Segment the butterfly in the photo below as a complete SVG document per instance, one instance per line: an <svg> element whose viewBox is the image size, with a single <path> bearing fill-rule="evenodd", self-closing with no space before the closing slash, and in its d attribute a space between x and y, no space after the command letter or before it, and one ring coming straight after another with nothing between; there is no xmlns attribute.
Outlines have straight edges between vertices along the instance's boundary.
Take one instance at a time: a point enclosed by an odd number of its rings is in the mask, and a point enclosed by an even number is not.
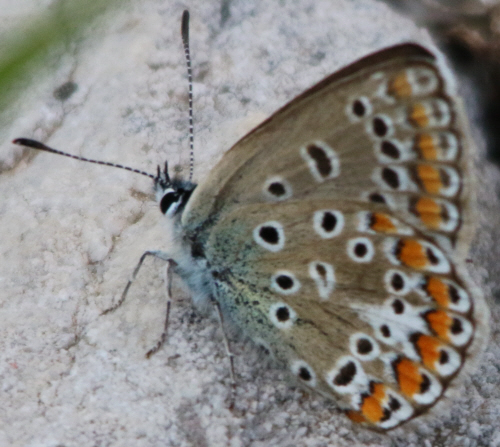
<svg viewBox="0 0 500 447"><path fill-rule="evenodd" d="M390 430L433 408L484 343L488 313L481 291L473 284L464 266L472 227L473 185L469 155L473 148L463 108L450 83L449 75L433 53L416 44L406 43L376 52L335 73L298 96L235 144L200 185L169 176L167 164L153 179L160 210L173 225L175 247L171 253L147 252L168 261L171 269L190 287L195 301L215 303L222 317L261 347L303 385L336 402L352 421L377 430ZM46 150L46 145L20 138L14 142Z"/></svg>

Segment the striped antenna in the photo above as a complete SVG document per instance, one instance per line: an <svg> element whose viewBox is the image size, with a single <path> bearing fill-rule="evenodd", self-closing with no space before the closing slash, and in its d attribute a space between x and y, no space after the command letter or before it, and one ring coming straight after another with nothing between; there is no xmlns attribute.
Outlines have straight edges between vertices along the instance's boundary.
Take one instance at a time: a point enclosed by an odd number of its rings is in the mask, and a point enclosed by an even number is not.
<svg viewBox="0 0 500 447"><path fill-rule="evenodd" d="M140 170L118 164L97 160L87 158L74 155L61 151L52 148L47 146L42 143L35 140L23 138L19 138L12 141L14 144L48 152L53 153L75 159L81 161L102 165L123 169L128 171L146 176L156 181L156 176Z"/></svg>
<svg viewBox="0 0 500 447"><path fill-rule="evenodd" d="M182 17L181 33L184 47L187 68L189 91L188 97L189 105L189 132L190 156L189 181L192 181L194 168L194 137L193 114L193 90L192 77L191 62L189 44L189 10L184 10Z"/></svg>

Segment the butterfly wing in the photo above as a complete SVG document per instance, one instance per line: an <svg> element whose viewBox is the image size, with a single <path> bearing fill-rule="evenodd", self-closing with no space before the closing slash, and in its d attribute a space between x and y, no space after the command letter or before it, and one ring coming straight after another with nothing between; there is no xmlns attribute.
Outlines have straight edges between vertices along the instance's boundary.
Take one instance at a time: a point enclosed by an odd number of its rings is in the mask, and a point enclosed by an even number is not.
<svg viewBox="0 0 500 447"><path fill-rule="evenodd" d="M235 145L192 196L181 221L193 246L193 254L205 257L213 277L216 297L228 318L269 351L303 383L345 406L351 419L381 429L393 428L433 406L463 366L478 329L484 320L482 299L461 268L470 199L467 169L467 128L459 106L451 95L433 56L424 48L407 44L376 53L333 75L291 102Z"/></svg>
<svg viewBox="0 0 500 447"><path fill-rule="evenodd" d="M462 209L470 206L470 177L466 175L470 158L467 153L471 146L466 119L460 111L459 99L452 96L434 56L422 47L412 44L405 44L375 53L333 74L292 101L247 135L228 151L201 187L196 189L183 216L183 228L205 240L204 230L209 231L215 217L241 205L269 201L298 200L328 197L385 204L380 208L394 209L414 226L433 237L445 236L439 241L446 246L456 247L461 239L465 239L465 247L469 241L471 224Z"/></svg>

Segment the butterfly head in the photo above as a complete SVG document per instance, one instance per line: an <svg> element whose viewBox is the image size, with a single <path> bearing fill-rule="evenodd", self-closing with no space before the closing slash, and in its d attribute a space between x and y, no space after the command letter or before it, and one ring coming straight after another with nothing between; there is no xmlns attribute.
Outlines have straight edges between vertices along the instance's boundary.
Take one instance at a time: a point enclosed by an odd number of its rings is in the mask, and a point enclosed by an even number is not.
<svg viewBox="0 0 500 447"><path fill-rule="evenodd" d="M171 179L168 172L168 164L166 161L163 172L158 165L157 174L154 180L154 187L156 196L162 213L168 217L180 216L184 208L196 186L196 185L189 181L176 178Z"/></svg>

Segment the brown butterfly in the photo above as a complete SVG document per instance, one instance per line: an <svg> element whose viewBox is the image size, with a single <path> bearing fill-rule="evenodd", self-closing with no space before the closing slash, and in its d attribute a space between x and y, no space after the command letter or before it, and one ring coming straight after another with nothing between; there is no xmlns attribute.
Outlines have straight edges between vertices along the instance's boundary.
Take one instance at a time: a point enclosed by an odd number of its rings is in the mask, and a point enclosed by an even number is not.
<svg viewBox="0 0 500 447"><path fill-rule="evenodd" d="M403 44L374 53L335 73L290 102L233 146L201 185L169 177L167 169L153 177L160 208L173 224L177 246L171 253L156 251L146 253L163 259L191 287L195 301L213 301L225 319L258 344L303 384L338 403L352 420L382 431L393 428L431 409L484 343L488 311L480 291L468 278L464 265L471 234L472 178L468 167L472 146L463 109L451 86L448 73L431 52L415 44ZM187 42L187 19L185 14L183 36ZM18 144L39 145L28 140L16 140Z"/></svg>

